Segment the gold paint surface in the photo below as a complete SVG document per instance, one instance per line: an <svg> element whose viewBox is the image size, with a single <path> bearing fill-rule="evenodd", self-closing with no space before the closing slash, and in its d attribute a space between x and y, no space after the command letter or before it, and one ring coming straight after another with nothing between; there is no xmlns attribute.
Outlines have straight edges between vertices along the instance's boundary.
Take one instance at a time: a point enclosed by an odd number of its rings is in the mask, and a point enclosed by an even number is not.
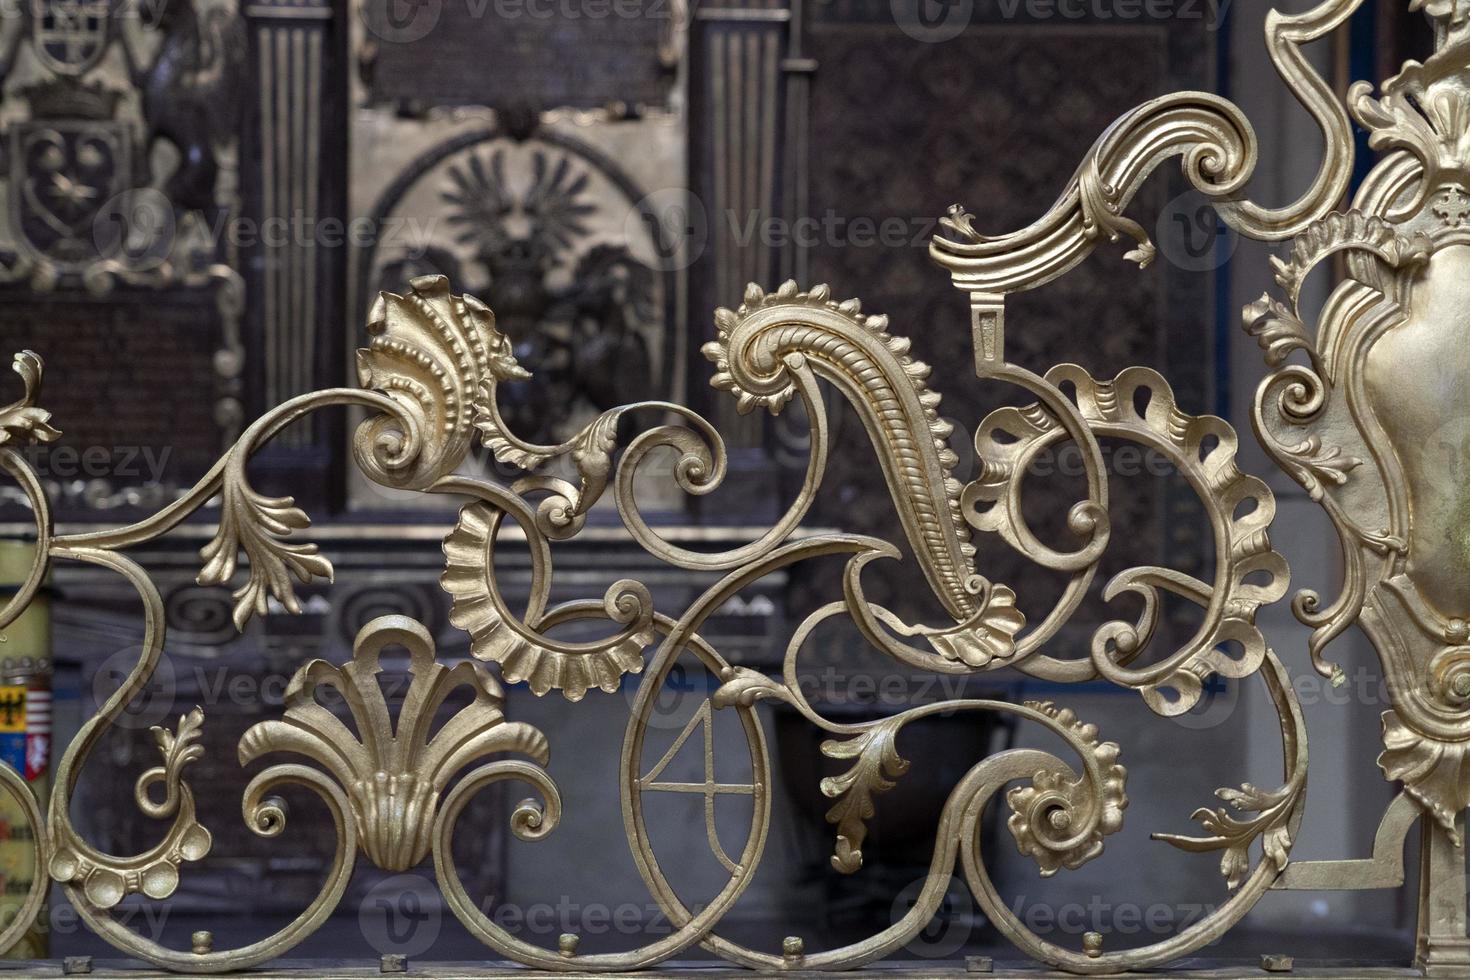
<svg viewBox="0 0 1470 980"><path fill-rule="evenodd" d="M1376 417L1384 428L1403 470L1410 508L1408 574L1428 602L1444 617L1470 618L1470 343L1466 343L1470 319L1470 245L1452 245L1437 253L1421 278L1411 286L1408 318L1375 342L1366 359L1365 379Z"/></svg>

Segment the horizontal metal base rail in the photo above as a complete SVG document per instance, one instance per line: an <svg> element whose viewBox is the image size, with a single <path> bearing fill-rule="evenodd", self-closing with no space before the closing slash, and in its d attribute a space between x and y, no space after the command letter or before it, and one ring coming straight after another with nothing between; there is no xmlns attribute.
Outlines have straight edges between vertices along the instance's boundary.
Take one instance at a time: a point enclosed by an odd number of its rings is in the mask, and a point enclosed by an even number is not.
<svg viewBox="0 0 1470 980"><path fill-rule="evenodd" d="M752 975L749 970L700 962L668 962L655 969L622 974L533 971L513 964L469 965L465 964L407 961L386 958L384 963L344 961L338 963L304 962L252 969L242 975L254 980L395 980L533 980L538 977L579 978L602 977L628 977L643 980L742 980ZM1267 967L1202 959L1189 961L1186 975L1178 971L1116 974L1120 976L1162 980L1181 975L1197 980L1385 980L1423 976L1419 970L1407 967L1355 967L1334 963L1286 962L1272 958ZM1055 980L1072 975L987 957L972 957L970 961L936 961L923 965L890 964L867 973L898 980ZM0 976L12 975L41 978L85 976L94 980L162 980L176 974L109 961L78 958L69 967L52 961L17 961L13 972L0 967ZM795 970L784 974L795 978L827 977L828 972Z"/></svg>

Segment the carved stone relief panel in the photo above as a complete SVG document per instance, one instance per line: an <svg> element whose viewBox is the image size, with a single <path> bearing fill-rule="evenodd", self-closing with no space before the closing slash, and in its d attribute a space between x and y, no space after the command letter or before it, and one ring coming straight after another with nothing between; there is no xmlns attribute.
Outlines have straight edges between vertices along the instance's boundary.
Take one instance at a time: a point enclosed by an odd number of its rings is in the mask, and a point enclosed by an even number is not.
<svg viewBox="0 0 1470 980"><path fill-rule="evenodd" d="M240 213L238 136L247 70L243 19L233 0L110 3L40 0L16 6L0 27L0 191L6 215L0 226L0 338L15 347L30 346L98 383L76 387L75 417L86 419L62 445L37 452L36 460L64 515L84 515L99 509L158 504L172 485L156 479L165 459L174 482L193 480L238 433L244 412L241 402L243 284L233 230Z"/></svg>
<svg viewBox="0 0 1470 980"><path fill-rule="evenodd" d="M680 184L682 125L670 114L615 121L564 111L514 126L486 112L408 121L371 114L357 123L359 143L371 146L375 167L362 169L353 180L353 209L381 233L355 255L352 323L360 322L380 289L403 293L414 276L444 273L494 304L498 324L524 361L538 365L529 378L507 387L506 422L520 437L546 444L570 437L601 412L635 397L677 398L683 395L686 339L676 314L682 298L677 253L683 243L659 221L647 203ZM353 508L393 507L400 503L360 480L353 484Z"/></svg>

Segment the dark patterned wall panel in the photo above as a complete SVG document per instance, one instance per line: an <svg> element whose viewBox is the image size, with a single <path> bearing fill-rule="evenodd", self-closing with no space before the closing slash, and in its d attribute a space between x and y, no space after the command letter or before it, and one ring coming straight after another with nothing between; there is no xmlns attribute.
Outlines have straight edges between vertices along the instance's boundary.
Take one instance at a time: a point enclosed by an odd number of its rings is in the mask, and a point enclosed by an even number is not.
<svg viewBox="0 0 1470 980"><path fill-rule="evenodd" d="M64 435L55 445L28 447L26 454L52 492L52 504L65 516L162 506L208 470L220 452L227 432L209 395L220 387L214 371L221 331L218 312L208 295L160 296L151 292L112 294L104 299L82 296L16 298L4 301L0 324L0 349L12 352L30 348L44 359L46 373L45 404ZM25 506L22 489L8 484L0 488L0 500Z"/></svg>
<svg viewBox="0 0 1470 980"><path fill-rule="evenodd" d="M664 104L673 81L677 54L677 32L683 28L684 6L676 0L595 0L586 4L552 3L545 0L432 0L416 6L405 23L389 3L363 4L363 17L370 35L364 54L372 63L366 79L372 102L438 106L467 105L600 108L612 102L651 105Z"/></svg>

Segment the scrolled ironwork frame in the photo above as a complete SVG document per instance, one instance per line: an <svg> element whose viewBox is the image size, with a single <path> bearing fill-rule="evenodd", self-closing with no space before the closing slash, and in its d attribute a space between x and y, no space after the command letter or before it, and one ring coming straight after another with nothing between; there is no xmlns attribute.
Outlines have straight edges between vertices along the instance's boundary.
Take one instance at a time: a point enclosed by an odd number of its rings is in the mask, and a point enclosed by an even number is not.
<svg viewBox="0 0 1470 980"><path fill-rule="evenodd" d="M1345 107L1306 62L1299 47L1341 25L1361 0L1328 0L1301 15L1270 14L1266 42L1284 83L1321 127L1325 150L1318 175L1298 202L1267 209L1244 196L1258 158L1254 131L1234 104L1208 93L1171 94L1126 114L1098 140L1051 211L1020 232L986 236L962 207L953 207L930 251L971 301L978 377L1022 387L1035 403L993 411L976 429L977 474L961 478L925 367L885 319L819 288L748 289L739 308L717 310L712 382L747 412L801 403L812 435L805 481L784 515L756 540L720 553L690 550L663 538L638 510L634 477L652 453L673 451L675 483L689 495L713 492L727 473L723 443L711 424L681 405L647 401L607 411L564 444L533 445L507 429L497 406L498 387L527 377L487 307L434 276L377 299L358 361L360 388L305 393L258 419L191 491L145 520L114 529L56 536L43 489L16 446L58 437L39 401L42 364L28 351L14 361L26 394L0 412L0 464L33 504L39 555L26 582L0 611L0 628L15 621L54 561L88 562L123 575L143 599L145 643L127 679L65 749L45 819L21 776L0 764L0 781L39 826L37 883L0 936L4 948L30 927L51 880L59 883L89 926L120 951L172 971L208 973L247 969L285 953L318 928L342 898L359 853L382 869L405 869L431 856L450 909L494 954L540 970L622 972L651 966L698 945L757 971L855 968L899 950L935 913L957 866L990 920L1029 957L1076 974L1110 973L1162 965L1218 939L1271 888L1377 888L1402 884L1404 835L1421 816L1425 826L1417 962L1432 973L1468 969L1462 812L1470 799L1470 609L1463 609L1462 490L1424 444L1465 413L1435 384L1402 384L1416 351L1453 370L1470 366L1457 332L1470 257L1470 44L1464 0L1430 0L1437 50L1381 87L1355 86ZM200 585L235 588L236 626L277 602L298 611L292 579L331 578L328 559L294 536L310 524L292 500L257 493L245 470L251 454L303 414L341 404L367 410L352 442L356 464L380 485L466 499L444 543L443 585L477 662L495 662L502 678L574 701L642 672L620 756L621 814L637 868L675 929L637 950L584 956L570 935L553 951L510 935L475 905L456 871L451 844L466 801L497 780L528 782L540 796L515 808L510 827L521 840L540 841L555 830L564 804L547 766L553 742L532 726L506 720L501 686L482 663L439 664L427 630L401 615L368 623L346 665L313 660L295 673L282 716L252 726L238 744L242 766L270 753L297 756L256 773L242 794L245 825L264 837L283 833L286 813L273 791L290 783L318 793L337 824L336 858L317 899L281 931L242 948L174 950L135 933L108 911L133 892L162 900L211 848L186 776L205 720L198 708L155 732L162 760L137 781L137 806L169 827L157 846L131 857L101 853L72 827L69 802L94 746L157 666L165 631L161 594L125 549L161 536L217 496L220 527L201 553ZM1380 766L1404 790L1385 813L1371 859L1290 862L1308 779L1304 722L1287 671L1256 626L1257 609L1286 595L1289 571L1267 535L1275 504L1266 484L1236 468L1237 436L1223 419L1185 414L1162 375L1140 366L1103 380L1070 363L1039 374L1005 359L1004 296L1047 284L1107 240L1134 239L1129 256L1146 266L1154 247L1124 210L1146 176L1173 156L1230 227L1252 239L1295 242L1275 268L1284 299L1264 297L1244 317L1271 370L1255 401L1255 432L1277 461L1326 508L1341 538L1347 576L1336 601L1301 591L1292 608L1314 630L1310 655L1325 676L1339 676L1323 651L1351 623L1367 630L1393 683ZM1231 897L1178 934L1129 950L1063 947L1032 932L997 894L978 843L980 813L1002 794L1014 843L1046 876L1091 861L1123 823L1126 775L1118 748L1064 706L955 699L859 724L828 719L802 694L795 665L811 632L835 616L850 620L873 647L904 665L955 675L1010 668L1056 683L1100 678L1133 691L1159 716L1189 711L1209 677L1261 677L1279 716L1285 767L1279 788L1220 789L1228 808L1196 810L1202 836L1154 835L1186 851L1217 853ZM851 767L825 780L837 870L857 873L874 801L909 769L895 742L905 725L936 712L1007 712L1052 732L1075 758L1016 748L974 762L944 804L929 873L910 912L878 934L840 949L757 951L721 937L718 925L756 874L770 826L771 765L754 703L779 700L830 736L821 751ZM729 878L713 900L688 909L658 865L642 806L662 767L642 768L650 710L676 659L692 654L721 681L700 712L738 715L750 754L751 831L733 858L706 829ZM1139 618L1103 623L1083 657L1061 658L1045 647L1086 595L1112 531L1100 439L1129 440L1163 454L1201 498L1214 536L1215 570L1209 583L1163 567L1135 567L1112 578L1102 594L1142 599ZM822 382L842 393L869 432L908 546L950 622L910 624L864 595L863 571L902 554L892 541L838 533L794 535L820 491L830 446ZM709 616L755 580L796 563L833 555L846 561L842 598L815 611L791 634L780 677L729 664L699 633ZM550 607L553 544L576 537L608 491L633 541L669 565L718 576L677 618L656 609L645 585L620 580L603 597ZM1087 494L1066 513L1073 549L1044 545L1023 517L1023 480L1035 455L1066 440L1080 448ZM1028 625L1010 588L978 570L972 535L990 535L1069 580L1052 610ZM530 600L518 613L497 586L493 559L507 518L523 532L533 568ZM1200 606L1200 626L1178 650L1148 657L1165 593ZM1346 271L1310 332L1297 302L1307 273L1335 253L1346 253ZM1387 153L1343 212L1353 154L1349 110ZM380 650L406 647L414 680L395 711L376 682ZM475 440L525 475L509 485L455 474ZM606 621L602 639L569 643L548 634L568 620ZM333 687L354 719L351 729L315 698ZM471 701L438 724L437 711L462 686ZM629 415L653 423L620 448Z"/></svg>

